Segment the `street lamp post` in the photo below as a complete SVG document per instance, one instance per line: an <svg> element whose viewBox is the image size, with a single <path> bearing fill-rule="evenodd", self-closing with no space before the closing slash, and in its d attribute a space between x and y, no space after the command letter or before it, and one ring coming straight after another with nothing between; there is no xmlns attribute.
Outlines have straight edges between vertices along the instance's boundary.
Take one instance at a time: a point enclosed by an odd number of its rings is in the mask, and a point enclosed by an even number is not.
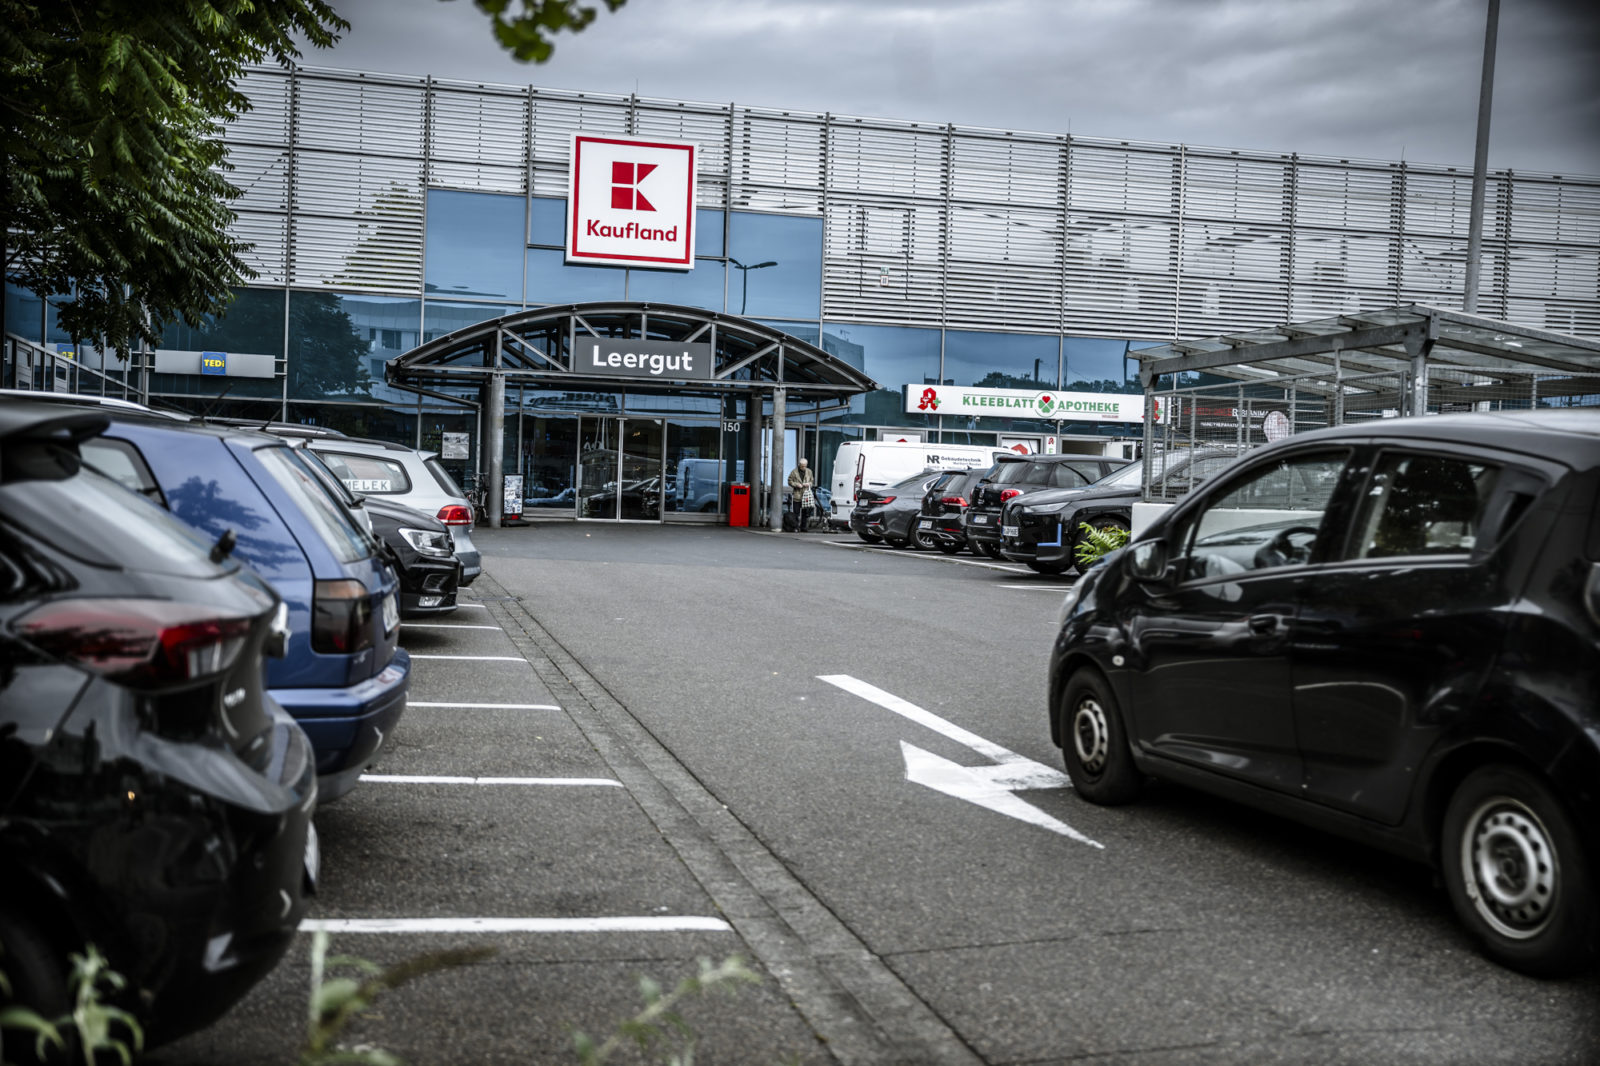
<svg viewBox="0 0 1600 1066"><path fill-rule="evenodd" d="M748 272L754 270L778 265L776 261L770 261L749 265L742 264L737 260L730 257L728 261L733 266L741 271L742 277L741 315L745 314L747 304L748 286Z"/></svg>

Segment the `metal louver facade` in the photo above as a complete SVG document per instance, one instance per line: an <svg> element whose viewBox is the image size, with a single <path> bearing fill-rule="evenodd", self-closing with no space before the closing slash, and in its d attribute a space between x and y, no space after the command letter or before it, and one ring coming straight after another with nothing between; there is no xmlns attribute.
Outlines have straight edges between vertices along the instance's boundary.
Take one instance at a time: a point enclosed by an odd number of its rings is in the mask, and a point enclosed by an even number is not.
<svg viewBox="0 0 1600 1066"><path fill-rule="evenodd" d="M652 135L699 143L699 207L804 215L823 218L822 320L1141 340L1206 335L1409 304L1459 306L1463 287L1471 168L1331 158L1021 132L342 71L253 68L241 86L255 107L224 130L240 198L234 235L255 245L248 258L262 285L408 296L423 296L425 193L430 188L563 197L571 132ZM1579 336L1600 337L1600 179L1496 171L1488 178L1479 315Z"/></svg>

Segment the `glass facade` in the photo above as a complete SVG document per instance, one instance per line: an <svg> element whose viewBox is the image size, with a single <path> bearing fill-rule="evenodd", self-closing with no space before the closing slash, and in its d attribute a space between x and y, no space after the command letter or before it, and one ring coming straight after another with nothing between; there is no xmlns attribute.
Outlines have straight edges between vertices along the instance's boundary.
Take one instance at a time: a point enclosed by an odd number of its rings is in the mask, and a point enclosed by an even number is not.
<svg viewBox="0 0 1600 1066"><path fill-rule="evenodd" d="M821 311L823 219L733 212L729 221L728 248L729 281L728 312L749 317L816 320Z"/></svg>
<svg viewBox="0 0 1600 1066"><path fill-rule="evenodd" d="M526 200L521 196L429 189L427 199L424 288L427 294L456 299L496 299L520 302L523 285L522 275L524 243L521 239Z"/></svg>

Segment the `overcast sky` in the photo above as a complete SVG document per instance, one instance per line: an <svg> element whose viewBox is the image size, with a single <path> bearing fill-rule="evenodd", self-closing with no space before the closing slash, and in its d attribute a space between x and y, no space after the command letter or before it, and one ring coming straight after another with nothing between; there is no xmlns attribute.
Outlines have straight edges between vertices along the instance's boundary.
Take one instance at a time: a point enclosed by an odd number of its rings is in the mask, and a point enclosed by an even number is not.
<svg viewBox="0 0 1600 1066"><path fill-rule="evenodd" d="M493 42L488 21L469 0L332 0L352 28L332 51L305 50L304 65L707 101L1111 138L1471 166L1488 0L631 0L615 14L604 11L582 34L559 36L552 60L541 66L516 63ZM1600 175L1600 4L1593 0L1501 0L1489 166L1563 174Z"/></svg>

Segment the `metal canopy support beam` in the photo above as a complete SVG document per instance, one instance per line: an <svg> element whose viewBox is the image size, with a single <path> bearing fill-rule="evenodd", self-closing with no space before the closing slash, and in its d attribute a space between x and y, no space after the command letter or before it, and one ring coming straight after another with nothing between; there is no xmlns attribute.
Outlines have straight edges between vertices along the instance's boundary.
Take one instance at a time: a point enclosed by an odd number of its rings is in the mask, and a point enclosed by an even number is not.
<svg viewBox="0 0 1600 1066"><path fill-rule="evenodd" d="M1317 337L1305 337L1265 344L1251 345L1183 356L1144 363L1140 370L1141 383L1149 389L1158 377L1238 364L1259 364L1278 359L1301 358L1352 349L1366 349L1405 345L1408 351L1430 334L1429 322L1355 329L1348 333Z"/></svg>
<svg viewBox="0 0 1600 1066"><path fill-rule="evenodd" d="M489 528L499 528L505 511L503 494L505 393L506 375L496 371L489 379L486 387L485 416L481 420L488 438L480 452L480 457L486 458L488 484L484 499L489 510L488 521ZM502 361L501 338L497 331L495 338L493 361L498 371Z"/></svg>
<svg viewBox="0 0 1600 1066"><path fill-rule="evenodd" d="M738 362L725 367L716 373L716 379L727 379L739 370L778 349L778 342L772 342Z"/></svg>
<svg viewBox="0 0 1600 1066"><path fill-rule="evenodd" d="M768 506L769 529L782 532L783 500L783 489L786 481L785 462L786 407L787 389L781 386L773 389L772 446L772 457Z"/></svg>

